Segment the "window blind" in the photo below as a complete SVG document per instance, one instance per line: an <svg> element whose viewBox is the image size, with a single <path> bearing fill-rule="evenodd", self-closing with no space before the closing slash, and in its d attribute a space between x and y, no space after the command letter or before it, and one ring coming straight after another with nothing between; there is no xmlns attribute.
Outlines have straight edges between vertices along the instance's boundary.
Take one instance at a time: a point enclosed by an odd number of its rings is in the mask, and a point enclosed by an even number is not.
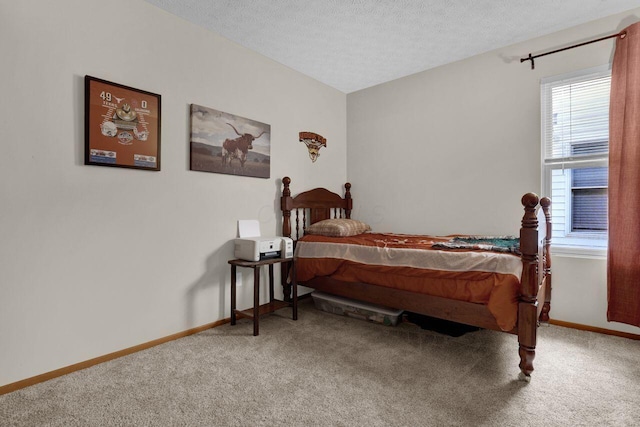
<svg viewBox="0 0 640 427"><path fill-rule="evenodd" d="M586 167L596 164L603 166L608 154L608 118L610 87L610 70L591 73L577 77L545 82L542 86L543 131L544 151L544 163L555 168L562 168L566 162L576 162L572 167L578 167L582 164Z"/></svg>

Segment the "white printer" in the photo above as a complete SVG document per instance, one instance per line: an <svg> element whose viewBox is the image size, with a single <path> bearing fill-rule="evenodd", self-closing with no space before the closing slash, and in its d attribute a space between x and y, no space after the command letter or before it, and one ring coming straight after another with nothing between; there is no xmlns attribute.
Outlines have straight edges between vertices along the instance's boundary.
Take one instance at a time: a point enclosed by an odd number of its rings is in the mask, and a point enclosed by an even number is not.
<svg viewBox="0 0 640 427"><path fill-rule="evenodd" d="M234 255L237 258L249 261L258 261L273 258L293 258L293 242L291 238L283 237L264 237L259 236L255 237L235 238Z"/></svg>
<svg viewBox="0 0 640 427"><path fill-rule="evenodd" d="M238 220L238 238L235 239L234 250L234 256L239 259L250 261L257 261L274 258L293 258L293 242L291 238L281 237L265 237L261 236L259 220Z"/></svg>

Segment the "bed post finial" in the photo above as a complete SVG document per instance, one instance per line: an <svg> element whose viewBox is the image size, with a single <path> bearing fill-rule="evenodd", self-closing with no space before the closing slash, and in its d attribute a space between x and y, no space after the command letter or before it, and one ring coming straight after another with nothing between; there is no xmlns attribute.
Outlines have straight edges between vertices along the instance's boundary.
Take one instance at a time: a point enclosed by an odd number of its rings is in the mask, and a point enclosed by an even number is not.
<svg viewBox="0 0 640 427"><path fill-rule="evenodd" d="M538 196L534 193L527 193L522 197L521 202L524 207L525 211L525 215L523 218L523 226L525 226L525 220L535 220L537 223L537 217L535 211L536 207L540 200Z"/></svg>
<svg viewBox="0 0 640 427"><path fill-rule="evenodd" d="M285 176L282 180L284 187L283 192L283 196L290 196L290 185L291 179L287 176Z"/></svg>
<svg viewBox="0 0 640 427"><path fill-rule="evenodd" d="M349 182L345 183L345 196L344 198L346 202L345 213L345 217L348 219L352 218L351 217L352 205L351 192L350 194L351 185Z"/></svg>
<svg viewBox="0 0 640 427"><path fill-rule="evenodd" d="M282 233L284 237L291 237L291 224L290 220L291 214L291 197L290 185L291 179L286 175L282 180L284 187L282 192L281 201L281 208L283 215L283 226Z"/></svg>

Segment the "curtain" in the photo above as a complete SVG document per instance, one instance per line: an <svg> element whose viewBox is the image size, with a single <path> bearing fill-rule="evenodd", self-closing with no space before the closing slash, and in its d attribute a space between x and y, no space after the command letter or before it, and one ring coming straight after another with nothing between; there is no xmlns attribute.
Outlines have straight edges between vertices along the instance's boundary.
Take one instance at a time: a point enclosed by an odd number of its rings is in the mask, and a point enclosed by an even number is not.
<svg viewBox="0 0 640 427"><path fill-rule="evenodd" d="M626 28L617 39L612 68L610 113L609 198L609 231L608 254L608 307L607 320L640 326L640 22Z"/></svg>

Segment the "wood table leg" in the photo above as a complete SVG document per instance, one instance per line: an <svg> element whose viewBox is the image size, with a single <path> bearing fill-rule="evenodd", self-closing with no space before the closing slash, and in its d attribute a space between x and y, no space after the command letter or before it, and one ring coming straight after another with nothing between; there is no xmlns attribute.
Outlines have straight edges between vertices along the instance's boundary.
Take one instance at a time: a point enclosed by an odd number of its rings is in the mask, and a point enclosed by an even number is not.
<svg viewBox="0 0 640 427"><path fill-rule="evenodd" d="M231 321L231 325L236 325L236 312L235 314L236 308L236 266L232 264L231 267Z"/></svg>
<svg viewBox="0 0 640 427"><path fill-rule="evenodd" d="M295 267L293 267L292 274L292 283L291 283L293 295L293 320L297 320L298 318L298 292L297 283L295 275Z"/></svg>
<svg viewBox="0 0 640 427"><path fill-rule="evenodd" d="M273 302L274 300L274 273L273 264L269 264L268 269L269 267L269 298L270 296L269 302Z"/></svg>
<svg viewBox="0 0 640 427"><path fill-rule="evenodd" d="M291 285L287 281L289 277L289 263L281 263L281 284L283 289L284 301L289 303L291 300Z"/></svg>
<svg viewBox="0 0 640 427"><path fill-rule="evenodd" d="M260 267L257 266L253 268L254 272L254 305L253 309L254 325L254 331L253 335L258 337L259 333L259 299L260 277Z"/></svg>

